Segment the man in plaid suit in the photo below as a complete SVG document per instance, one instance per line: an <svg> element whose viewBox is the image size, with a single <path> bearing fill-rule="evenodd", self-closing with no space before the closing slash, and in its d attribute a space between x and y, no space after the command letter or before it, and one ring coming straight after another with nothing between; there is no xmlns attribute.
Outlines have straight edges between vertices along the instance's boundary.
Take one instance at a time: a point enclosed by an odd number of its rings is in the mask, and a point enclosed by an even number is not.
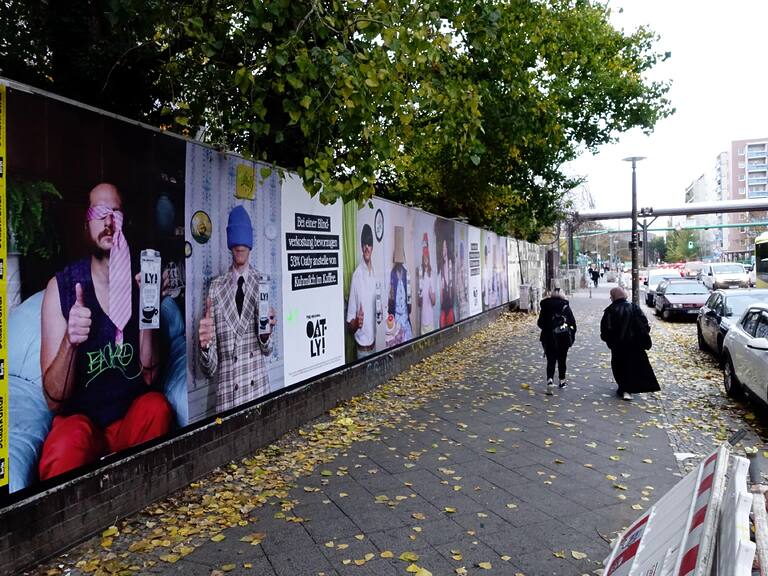
<svg viewBox="0 0 768 576"><path fill-rule="evenodd" d="M270 393L270 389L265 358L272 353L272 335L276 322L275 311L270 306L268 322L259 330L259 285L260 273L248 263L253 243L253 230L249 216L243 206L237 206L229 214L227 230L227 245L232 254L232 264L228 272L214 279L209 288L205 314L199 325L200 364L204 375L217 381L216 412L225 411Z"/></svg>

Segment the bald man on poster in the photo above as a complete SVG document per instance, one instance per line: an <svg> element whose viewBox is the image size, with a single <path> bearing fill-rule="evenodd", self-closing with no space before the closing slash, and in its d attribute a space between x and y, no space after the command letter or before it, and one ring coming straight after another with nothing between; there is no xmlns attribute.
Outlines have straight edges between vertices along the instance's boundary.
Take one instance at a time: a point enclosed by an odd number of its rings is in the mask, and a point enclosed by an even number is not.
<svg viewBox="0 0 768 576"><path fill-rule="evenodd" d="M116 452L166 434L171 428L173 412L164 394L151 388L160 370L157 330L138 330L138 275L132 276L129 248L122 231L124 218L122 197L116 186L102 182L91 190L84 229L91 255L70 264L49 281L43 298L41 318L41 350L40 354L43 389L48 406L55 414L50 432L45 440L39 465L39 477L43 480L84 465L112 452Z"/></svg>

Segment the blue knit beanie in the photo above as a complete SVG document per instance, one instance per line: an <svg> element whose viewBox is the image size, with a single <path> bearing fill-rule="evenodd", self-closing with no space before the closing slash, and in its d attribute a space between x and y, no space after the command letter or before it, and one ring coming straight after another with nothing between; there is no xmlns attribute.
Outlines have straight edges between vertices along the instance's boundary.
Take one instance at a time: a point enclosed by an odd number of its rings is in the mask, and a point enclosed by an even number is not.
<svg viewBox="0 0 768 576"><path fill-rule="evenodd" d="M227 229L227 245L229 250L237 246L245 246L252 250L253 242L253 231L250 218L243 206L239 205L232 209L229 215Z"/></svg>

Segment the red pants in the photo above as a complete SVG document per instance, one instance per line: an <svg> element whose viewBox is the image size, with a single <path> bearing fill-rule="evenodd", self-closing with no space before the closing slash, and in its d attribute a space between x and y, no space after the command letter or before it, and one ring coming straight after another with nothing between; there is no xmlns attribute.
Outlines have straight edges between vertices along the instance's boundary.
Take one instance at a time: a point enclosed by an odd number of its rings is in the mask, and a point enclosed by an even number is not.
<svg viewBox="0 0 768 576"><path fill-rule="evenodd" d="M44 480L92 462L100 457L113 452L117 452L168 433L170 431L173 415L171 407L163 394L153 391L145 394L134 400L123 419L115 421L103 430L94 424L87 416L80 414L54 417L52 427L44 443L39 466L39 478Z"/></svg>

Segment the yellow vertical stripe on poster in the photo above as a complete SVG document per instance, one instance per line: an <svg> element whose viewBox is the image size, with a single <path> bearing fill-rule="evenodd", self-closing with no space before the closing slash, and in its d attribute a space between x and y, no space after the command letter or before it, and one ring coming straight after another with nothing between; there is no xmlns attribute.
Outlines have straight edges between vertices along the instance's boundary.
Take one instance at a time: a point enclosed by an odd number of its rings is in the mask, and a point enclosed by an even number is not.
<svg viewBox="0 0 768 576"><path fill-rule="evenodd" d="M7 100L6 86L0 84L0 493L8 484L9 467L8 456L8 392L7 367L7 289L6 264L7 260L6 193L7 164L6 127L6 116Z"/></svg>

